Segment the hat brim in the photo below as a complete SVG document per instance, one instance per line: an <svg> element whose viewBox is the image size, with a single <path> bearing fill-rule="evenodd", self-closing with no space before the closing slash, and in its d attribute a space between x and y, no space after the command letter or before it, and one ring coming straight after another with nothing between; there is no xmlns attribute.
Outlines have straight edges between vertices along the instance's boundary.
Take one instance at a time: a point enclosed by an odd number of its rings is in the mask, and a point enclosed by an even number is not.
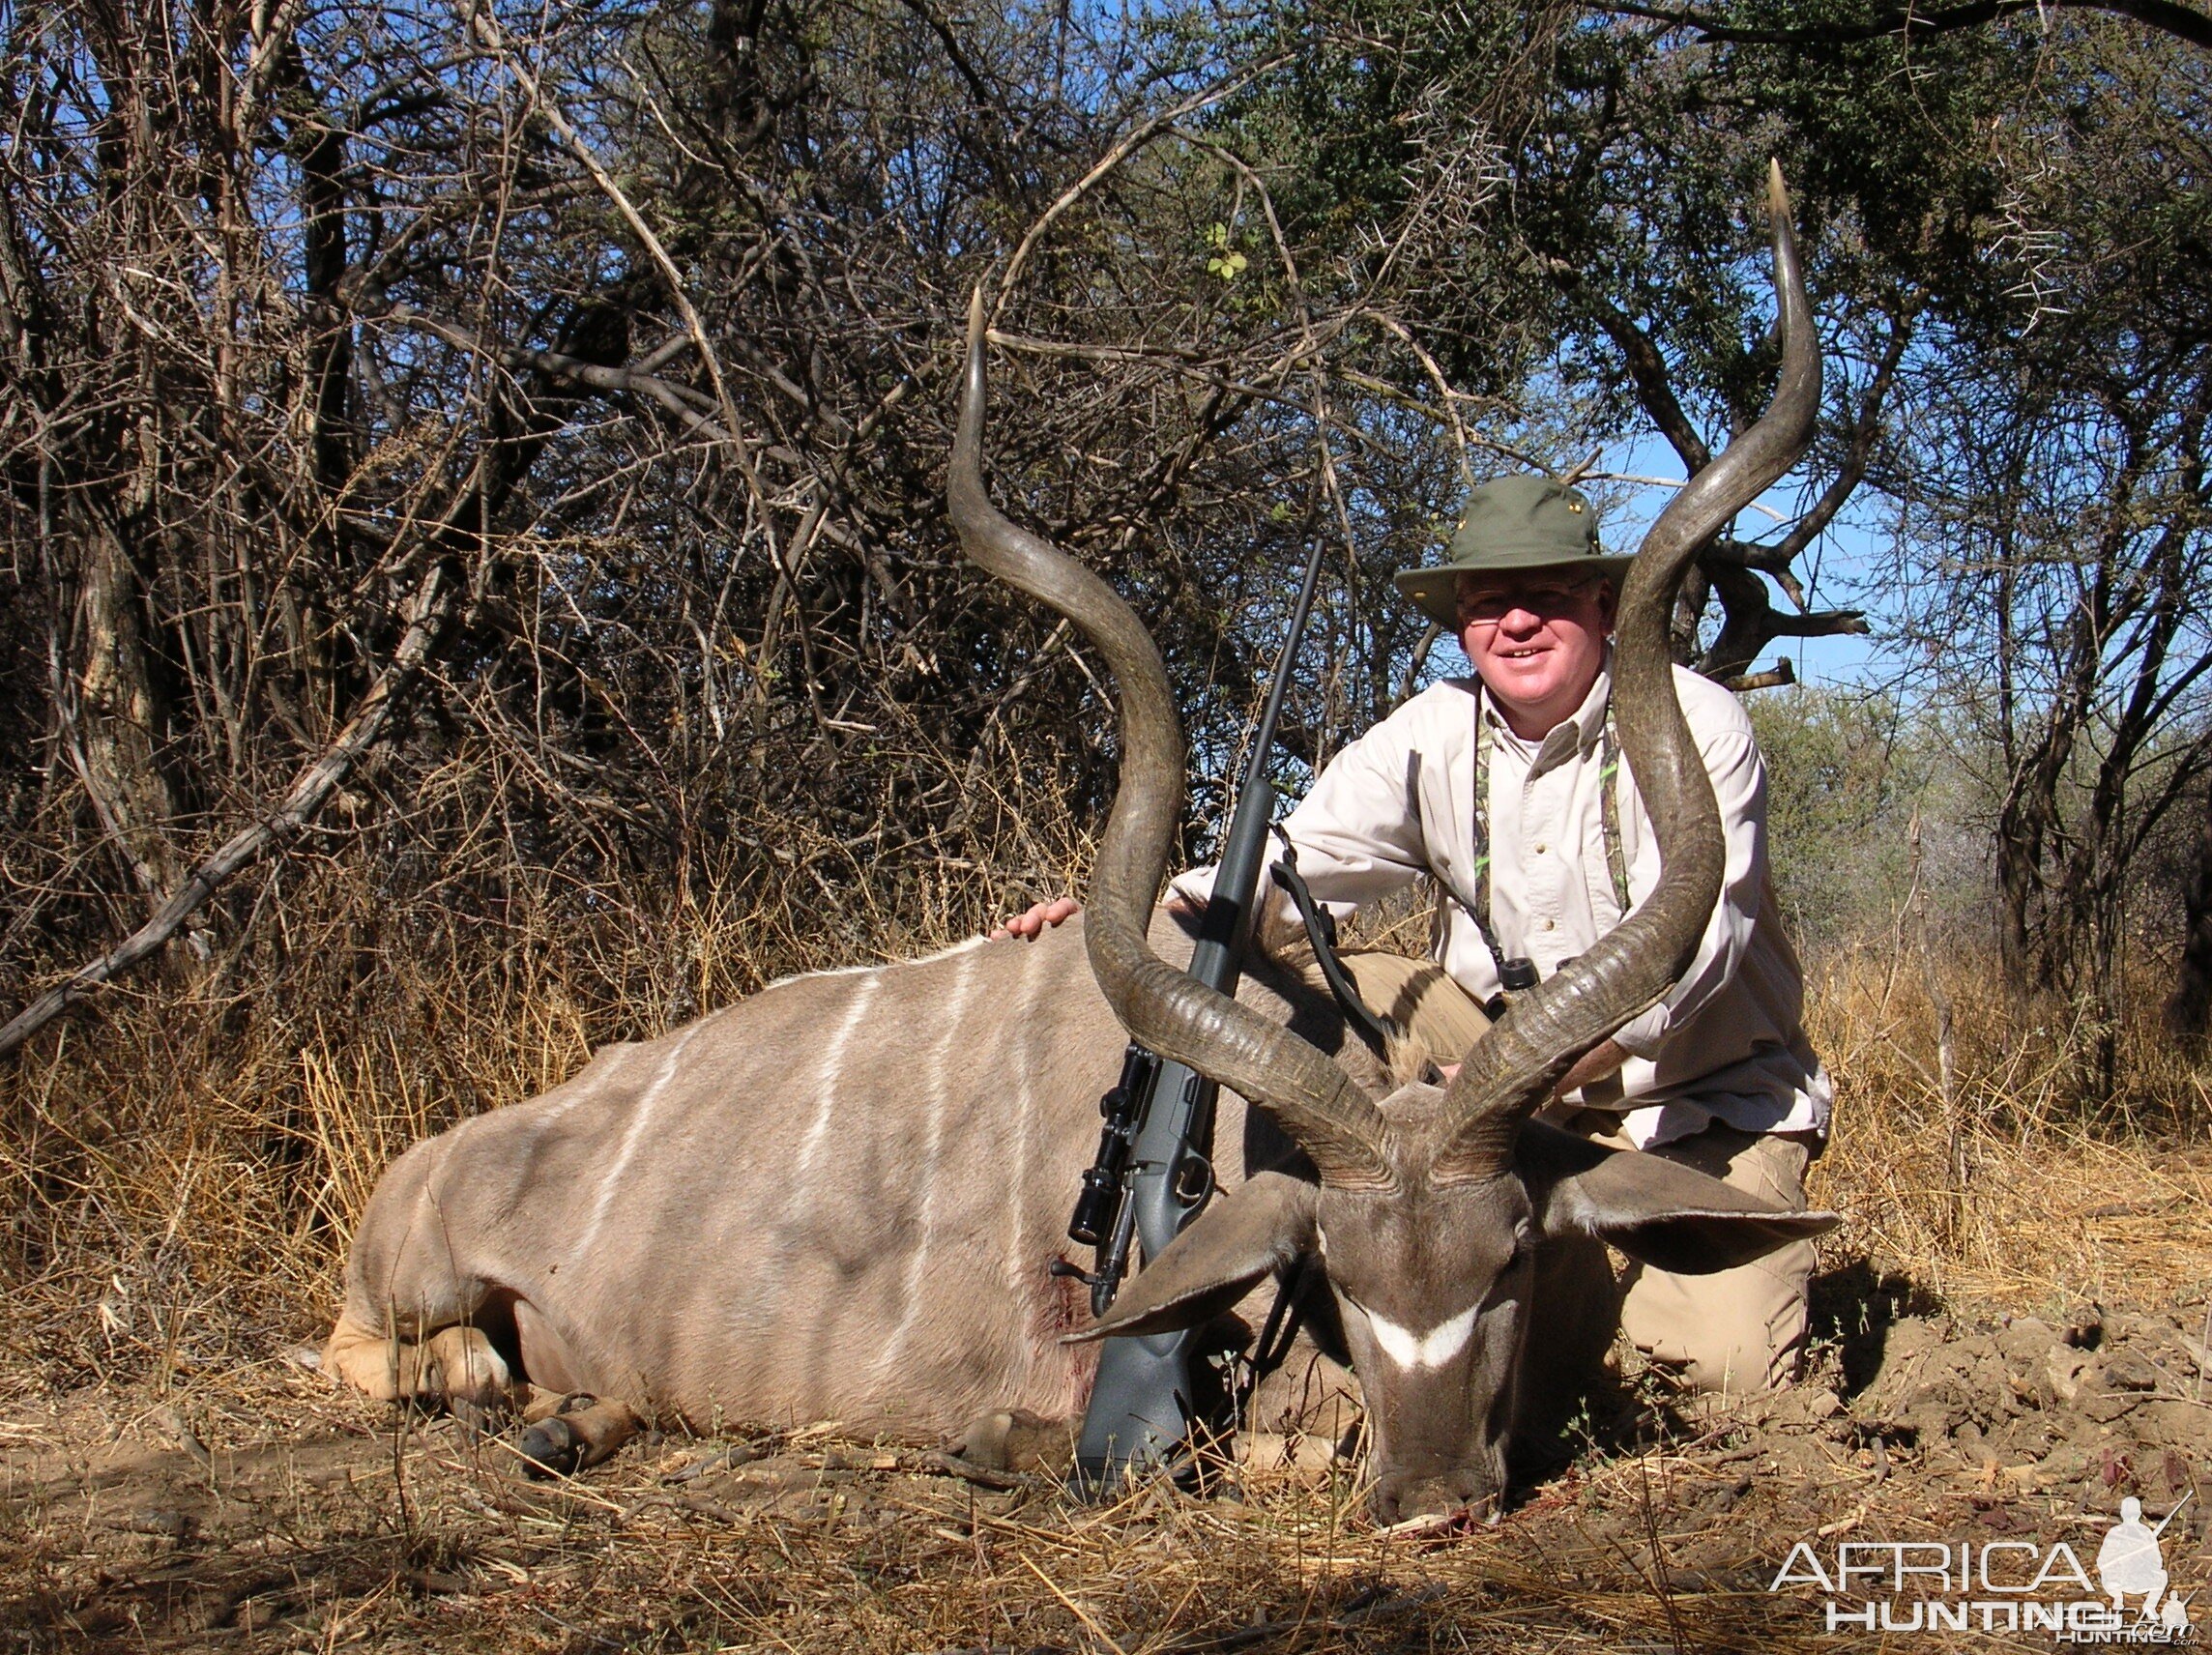
<svg viewBox="0 0 2212 1655"><path fill-rule="evenodd" d="M1462 574L1511 572L1540 569L1596 572L1610 580L1617 590L1636 559L1631 555L1577 555L1563 557L1547 550L1487 555L1478 566L1465 563L1398 571L1392 575L1393 584L1408 599L1447 631L1457 630L1457 585Z"/></svg>

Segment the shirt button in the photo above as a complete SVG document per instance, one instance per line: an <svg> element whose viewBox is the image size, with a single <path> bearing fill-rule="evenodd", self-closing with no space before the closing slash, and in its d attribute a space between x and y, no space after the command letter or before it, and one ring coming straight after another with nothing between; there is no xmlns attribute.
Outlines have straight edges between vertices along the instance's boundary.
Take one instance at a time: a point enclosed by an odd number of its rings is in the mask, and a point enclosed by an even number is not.
<svg viewBox="0 0 2212 1655"><path fill-rule="evenodd" d="M1543 928L1547 933L1556 929L1556 921L1549 919L1545 919Z"/></svg>
<svg viewBox="0 0 2212 1655"><path fill-rule="evenodd" d="M1545 853L1547 848L1545 844L1541 843L1537 843L1534 847L1535 854L1541 855Z"/></svg>

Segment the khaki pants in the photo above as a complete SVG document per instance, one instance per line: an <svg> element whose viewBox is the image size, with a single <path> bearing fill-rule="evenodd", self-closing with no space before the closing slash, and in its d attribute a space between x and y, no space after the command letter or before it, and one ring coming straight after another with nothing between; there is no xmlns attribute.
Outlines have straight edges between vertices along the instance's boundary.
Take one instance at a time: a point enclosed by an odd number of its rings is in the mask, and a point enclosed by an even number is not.
<svg viewBox="0 0 2212 1655"><path fill-rule="evenodd" d="M1789 1384L1798 1372L1807 1327L1807 1291L1816 1257L1812 1242L1797 1240L1747 1265L1707 1275L1677 1275L1630 1262L1622 1275L1621 1326L1638 1350L1701 1391L1744 1393ZM1420 1054L1439 1064L1457 1062L1490 1028L1487 1016L1435 962L1351 949L1341 958L1369 1006L1397 1023ZM1657 1147L1648 1152L1683 1164L1788 1209L1804 1209L1803 1179L1811 1149L1800 1134L1751 1134L1717 1123L1693 1136ZM1616 1113L1584 1109L1557 1122L1595 1142L1629 1149ZM1322 987L1318 970L1309 971L1312 981Z"/></svg>

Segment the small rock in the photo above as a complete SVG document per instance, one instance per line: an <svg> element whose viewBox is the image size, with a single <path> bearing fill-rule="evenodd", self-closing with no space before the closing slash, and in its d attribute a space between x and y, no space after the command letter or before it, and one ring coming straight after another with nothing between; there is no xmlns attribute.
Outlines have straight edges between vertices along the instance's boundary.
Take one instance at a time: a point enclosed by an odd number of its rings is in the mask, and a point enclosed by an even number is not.
<svg viewBox="0 0 2212 1655"><path fill-rule="evenodd" d="M2023 1317L2014 1319L1995 1336L1996 1347L2009 1365L2023 1371L2031 1370L2060 1339L2057 1332L2040 1320Z"/></svg>
<svg viewBox="0 0 2212 1655"><path fill-rule="evenodd" d="M1926 1320L1912 1319L1896 1323L1888 1330L1882 1352L1882 1374L1885 1379L1891 1377L1901 1365L1936 1348L1942 1343L1942 1333L1936 1323Z"/></svg>
<svg viewBox="0 0 2212 1655"><path fill-rule="evenodd" d="M1774 1394L1766 1408L1766 1422L1778 1426L1811 1426L1829 1419L1843 1411L1843 1404L1835 1392L1826 1386L1798 1386Z"/></svg>
<svg viewBox="0 0 2212 1655"><path fill-rule="evenodd" d="M197 1526L190 1514L173 1507L143 1507L130 1512L118 1525L132 1532L161 1536L181 1541L189 1536Z"/></svg>
<svg viewBox="0 0 2212 1655"><path fill-rule="evenodd" d="M2160 1399L2145 1401L2136 1416L2142 1438L2174 1447L2199 1462L2212 1457L2212 1410L2192 1402Z"/></svg>
<svg viewBox="0 0 2212 1655"><path fill-rule="evenodd" d="M2100 1424L2110 1425L2129 1413L2145 1400L2144 1394L2137 1391L2111 1390L2085 1387L2074 1406L2084 1415Z"/></svg>
<svg viewBox="0 0 2212 1655"><path fill-rule="evenodd" d="M2035 1482L2045 1487L2054 1487L2078 1482L2089 1473L2090 1455L2077 1444L2067 1443L2056 1448L2036 1466Z"/></svg>
<svg viewBox="0 0 2212 1655"><path fill-rule="evenodd" d="M2121 1349L2107 1351L2097 1365L2097 1378L2105 1388L2117 1391L2148 1392L2157 1389L2160 1379L2157 1369L2143 1357L2131 1350Z"/></svg>
<svg viewBox="0 0 2212 1655"><path fill-rule="evenodd" d="M2050 1350L2043 1368L2043 1378L2049 1388L2051 1402L2060 1406L2071 1406L2080 1394L2082 1372L2090 1358L2081 1350L2068 1345L2058 1345Z"/></svg>
<svg viewBox="0 0 2212 1655"><path fill-rule="evenodd" d="M1717 1487L1703 1503L1706 1511L1715 1516L1732 1510L1742 1497L1750 1493L1755 1485L1753 1477L1744 1473L1727 1484Z"/></svg>

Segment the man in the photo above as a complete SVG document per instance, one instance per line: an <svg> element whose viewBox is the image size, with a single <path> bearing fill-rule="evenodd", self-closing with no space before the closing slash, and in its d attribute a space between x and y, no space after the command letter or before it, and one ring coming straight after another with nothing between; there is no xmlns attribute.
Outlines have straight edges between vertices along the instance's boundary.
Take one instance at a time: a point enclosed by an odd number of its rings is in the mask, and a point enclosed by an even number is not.
<svg viewBox="0 0 2212 1655"><path fill-rule="evenodd" d="M1430 875L1441 892L1428 963L1353 951L1344 961L1370 1005L1400 1022L1418 1050L1442 1065L1459 1060L1513 990L1545 978L1615 927L1656 886L1661 868L1651 826L1619 755L1609 713L1609 647L1616 585L1632 560L1604 553L1588 501L1577 490L1540 478L1517 476L1476 488L1443 566L1398 574L1399 590L1457 637L1476 676L1437 683L1335 756L1285 825L1312 892L1343 915ZM1748 720L1733 695L1701 676L1676 668L1675 684L1717 798L1727 848L1723 894L1686 974L1666 1000L1586 1055L1564 1079L1546 1118L1600 1142L1664 1154L1785 1206L1803 1208L1803 1172L1826 1131L1833 1088L1801 1030L1802 972L1775 915L1767 886L1763 770ZM1742 1268L1700 1277L1629 1267L1621 1321L1635 1345L1699 1390L1744 1392L1788 1383L1801 1360L1813 1247L1801 1241ZM1073 910L1064 898L1009 921L1004 932L1030 937ZM1176 880L1173 899L1204 905L1211 869ZM1270 942L1295 921L1280 895L1260 921Z"/></svg>

